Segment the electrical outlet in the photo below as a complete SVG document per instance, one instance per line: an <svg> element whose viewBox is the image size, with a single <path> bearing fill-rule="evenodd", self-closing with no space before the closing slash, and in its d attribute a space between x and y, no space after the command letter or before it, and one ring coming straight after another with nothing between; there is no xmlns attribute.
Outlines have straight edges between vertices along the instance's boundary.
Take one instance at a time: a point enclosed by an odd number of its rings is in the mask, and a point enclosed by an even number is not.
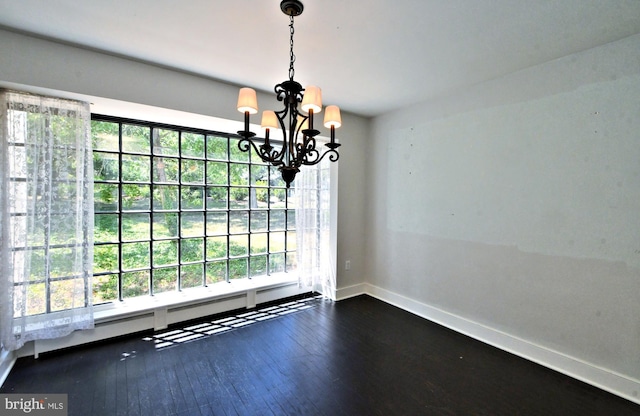
<svg viewBox="0 0 640 416"><path fill-rule="evenodd" d="M349 260L348 259L345 263L345 270L350 270L351 268L351 261Z"/></svg>

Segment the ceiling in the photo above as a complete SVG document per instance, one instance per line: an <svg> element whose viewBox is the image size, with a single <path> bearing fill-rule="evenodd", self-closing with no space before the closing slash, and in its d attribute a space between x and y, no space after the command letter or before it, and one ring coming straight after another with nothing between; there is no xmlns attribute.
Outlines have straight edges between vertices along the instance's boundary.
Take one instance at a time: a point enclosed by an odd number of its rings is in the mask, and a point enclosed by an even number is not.
<svg viewBox="0 0 640 416"><path fill-rule="evenodd" d="M629 0L304 0L305 12L295 19L295 76L302 85L313 84L322 86L324 102L338 104L345 110L365 116L373 116L444 95L525 68L626 37L640 32L640 0ZM289 56L289 18L280 11L279 0L83 0L0 0L0 27L36 35L266 91L272 91L274 85L288 78Z"/></svg>

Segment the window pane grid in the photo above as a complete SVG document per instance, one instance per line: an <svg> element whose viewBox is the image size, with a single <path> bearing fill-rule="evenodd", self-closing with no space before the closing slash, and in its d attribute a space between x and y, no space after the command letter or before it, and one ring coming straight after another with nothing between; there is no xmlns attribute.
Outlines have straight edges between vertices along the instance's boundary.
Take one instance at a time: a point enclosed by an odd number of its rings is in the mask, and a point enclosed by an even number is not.
<svg viewBox="0 0 640 416"><path fill-rule="evenodd" d="M288 214L288 193L277 169L264 163L255 155L239 151L237 138L225 134L105 116L93 115L94 136L95 198L95 238L94 297L100 302L202 287L219 282L284 272L295 267L295 254L290 243L292 226Z"/></svg>

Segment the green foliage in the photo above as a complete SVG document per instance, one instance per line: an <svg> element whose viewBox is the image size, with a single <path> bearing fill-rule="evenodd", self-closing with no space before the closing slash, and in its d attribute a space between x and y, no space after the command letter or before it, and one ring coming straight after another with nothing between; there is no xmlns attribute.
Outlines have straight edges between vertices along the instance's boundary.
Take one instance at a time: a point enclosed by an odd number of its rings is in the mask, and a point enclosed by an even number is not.
<svg viewBox="0 0 640 416"><path fill-rule="evenodd" d="M233 211L229 217L227 209L284 208L279 202L285 199L284 190L268 190L270 167L249 164L249 153L239 152L236 139L141 126L111 122L92 121L95 192L94 272L95 276L93 285L94 303L197 287L230 279L247 278L267 273L267 267L273 271L285 271L285 253L268 255L266 211L256 213L255 219L251 216L251 231L264 231L264 234L253 234L249 248L249 216L246 211ZM285 229L283 210L272 211L271 227ZM272 240L271 249L284 250L284 244L277 238ZM119 293L118 280L120 272L123 292ZM135 211L152 209L153 215ZM234 234L227 237L227 226Z"/></svg>
<svg viewBox="0 0 640 416"><path fill-rule="evenodd" d="M178 146L179 132L174 130L157 129L153 129L152 136L154 152L156 154L171 156L178 156Z"/></svg>
<svg viewBox="0 0 640 416"><path fill-rule="evenodd" d="M258 276L263 275L267 273L267 256L257 256L250 258L250 264L251 276Z"/></svg>
<svg viewBox="0 0 640 416"><path fill-rule="evenodd" d="M182 289L198 287L203 285L204 281L203 268L203 264L192 264L188 265L183 265L181 268L181 274L180 285Z"/></svg>
<svg viewBox="0 0 640 416"><path fill-rule="evenodd" d="M116 271L118 270L118 244L110 244L108 245L98 245L94 246L94 268L93 266L94 273L99 273L103 272Z"/></svg>
<svg viewBox="0 0 640 416"><path fill-rule="evenodd" d="M122 284L123 298L128 298L140 296L149 294L149 271L135 271L137 272L122 273Z"/></svg>
<svg viewBox="0 0 640 416"><path fill-rule="evenodd" d="M98 304L113 301L118 299L118 289L117 284L118 274L110 274L106 275L95 276L93 280L93 300L94 304Z"/></svg>
<svg viewBox="0 0 640 416"><path fill-rule="evenodd" d="M190 157L203 158L205 154L205 139L204 135L192 133L184 132L181 135L181 152L183 157Z"/></svg>
<svg viewBox="0 0 640 416"><path fill-rule="evenodd" d="M224 281L226 280L227 262L225 261L217 261L219 262L206 263L206 283L211 284Z"/></svg>
<svg viewBox="0 0 640 416"><path fill-rule="evenodd" d="M163 241L153 241L153 266L160 266L173 265L178 263L178 240L165 240Z"/></svg>
<svg viewBox="0 0 640 416"><path fill-rule="evenodd" d="M122 265L124 270L130 270L149 267L150 263L150 246L149 242L137 242L135 243L125 243L121 244L122 250Z"/></svg>
<svg viewBox="0 0 640 416"><path fill-rule="evenodd" d="M115 214L96 214L94 217L94 243L117 242L118 240L118 216Z"/></svg>
<svg viewBox="0 0 640 416"><path fill-rule="evenodd" d="M239 279L248 277L248 265L247 258L240 258L238 259L230 259L228 263L229 263L229 279Z"/></svg>
<svg viewBox="0 0 640 416"><path fill-rule="evenodd" d="M180 254L182 262L192 262L201 261L204 257L204 240L201 238L191 238L189 239L183 239L180 241L181 249Z"/></svg>
<svg viewBox="0 0 640 416"><path fill-rule="evenodd" d="M150 208L150 185L124 184L122 186L122 199L123 209L128 210L134 210L139 209L146 210Z"/></svg>
<svg viewBox="0 0 640 416"><path fill-rule="evenodd" d="M151 144L150 140L151 136L151 129L148 127L136 125L122 125L122 150L125 152L132 152L149 154L151 149Z"/></svg>
<svg viewBox="0 0 640 416"><path fill-rule="evenodd" d="M168 267L170 268L165 268L153 270L153 288L154 294L177 290L177 285L178 267Z"/></svg>
<svg viewBox="0 0 640 416"><path fill-rule="evenodd" d="M116 123L96 121L92 121L91 126L93 150L119 151L119 125Z"/></svg>

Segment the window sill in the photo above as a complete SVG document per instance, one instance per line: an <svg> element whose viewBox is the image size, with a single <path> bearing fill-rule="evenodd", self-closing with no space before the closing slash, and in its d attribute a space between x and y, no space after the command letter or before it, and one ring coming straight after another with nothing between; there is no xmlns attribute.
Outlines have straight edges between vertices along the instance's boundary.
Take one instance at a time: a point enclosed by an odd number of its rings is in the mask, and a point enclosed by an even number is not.
<svg viewBox="0 0 640 416"><path fill-rule="evenodd" d="M106 304L94 306L94 319L96 324L105 323L129 317L153 312L155 310L165 308L176 308L224 299L238 295L285 286L298 285L297 273L280 273L269 276L264 276L234 280L228 282L219 282L204 288L188 289L178 292L167 292L152 296L140 297L119 302L117 301Z"/></svg>

